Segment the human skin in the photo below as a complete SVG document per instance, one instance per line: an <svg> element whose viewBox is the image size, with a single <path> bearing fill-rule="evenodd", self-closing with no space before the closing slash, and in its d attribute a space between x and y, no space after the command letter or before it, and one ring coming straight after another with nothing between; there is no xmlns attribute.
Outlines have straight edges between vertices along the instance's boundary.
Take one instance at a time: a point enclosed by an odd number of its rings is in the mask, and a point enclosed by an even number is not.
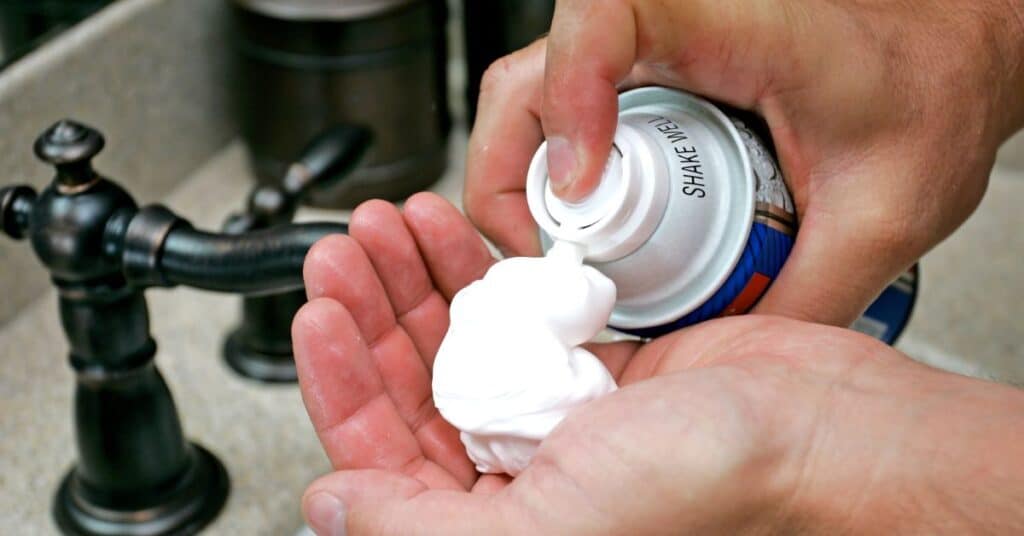
<svg viewBox="0 0 1024 536"><path fill-rule="evenodd" d="M534 255L539 252L537 230L525 203L525 177L530 159L544 137L549 141L548 165L556 195L576 201L594 189L610 148L616 122L618 91L633 86L660 85L683 89L760 114L767 120L801 221L795 247L779 277L755 311L844 326L853 321L888 283L959 226L973 212L983 195L998 146L1024 123L1024 3L1020 0L924 0L908 2L885 0L559 0L548 37L495 63L485 74L468 152L464 206L471 220L507 254Z"/></svg>
<svg viewBox="0 0 1024 536"><path fill-rule="evenodd" d="M532 463L516 479L476 473L454 429L438 415L431 398L431 362L448 326L448 303L458 290L480 277L494 261L472 225L451 205L434 194L417 194L400 210L379 200L361 205L352 216L349 236L328 236L309 252L304 273L310 300L294 319L293 336L302 395L313 424L335 471L311 484L303 499L304 515L320 536L344 534L524 534L829 533L1024 533L1024 391L941 372L913 362L894 349L852 331L778 317L754 315L709 321L644 344L625 342L589 346L623 387L611 394L576 410L543 442Z"/></svg>

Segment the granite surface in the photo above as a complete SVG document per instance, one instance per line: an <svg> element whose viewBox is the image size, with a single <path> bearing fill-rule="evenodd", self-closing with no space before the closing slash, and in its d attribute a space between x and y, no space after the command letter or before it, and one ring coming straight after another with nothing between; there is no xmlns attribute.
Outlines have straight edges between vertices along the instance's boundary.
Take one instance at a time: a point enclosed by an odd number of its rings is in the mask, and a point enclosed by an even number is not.
<svg viewBox="0 0 1024 536"><path fill-rule="evenodd" d="M237 128L230 112L225 68L230 52L223 29L226 11L221 0L120 0L56 37L0 73L0 186L24 182L40 188L52 178L52 170L35 159L31 144L43 130L60 118L71 117L96 127L106 135L107 148L97 159L97 168L127 187L137 200L147 203L161 198L235 136ZM26 243L16 243L3 237L0 241L0 257L4 273L17 273L18 277L0 277L0 326L49 285Z"/></svg>

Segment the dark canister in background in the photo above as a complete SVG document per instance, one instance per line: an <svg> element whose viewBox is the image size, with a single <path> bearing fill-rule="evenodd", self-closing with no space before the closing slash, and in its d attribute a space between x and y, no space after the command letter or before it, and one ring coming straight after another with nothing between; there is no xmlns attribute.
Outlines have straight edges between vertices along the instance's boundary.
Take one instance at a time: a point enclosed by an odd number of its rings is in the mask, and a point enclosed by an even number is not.
<svg viewBox="0 0 1024 536"><path fill-rule="evenodd" d="M444 0L233 0L237 96L242 134L249 150L253 168L261 184L273 184L283 175L292 158L319 133L337 124L352 124L371 128L374 140L360 169L336 188L315 194L310 201L317 207L349 208L368 198L400 199L427 187L439 179L447 164L446 143L451 124L447 99L445 22L448 14Z"/></svg>
<svg viewBox="0 0 1024 536"><path fill-rule="evenodd" d="M465 48L467 68L467 81L466 94L470 123L474 119L482 75L489 65L499 58L528 45L549 30L556 0L463 0Z"/></svg>

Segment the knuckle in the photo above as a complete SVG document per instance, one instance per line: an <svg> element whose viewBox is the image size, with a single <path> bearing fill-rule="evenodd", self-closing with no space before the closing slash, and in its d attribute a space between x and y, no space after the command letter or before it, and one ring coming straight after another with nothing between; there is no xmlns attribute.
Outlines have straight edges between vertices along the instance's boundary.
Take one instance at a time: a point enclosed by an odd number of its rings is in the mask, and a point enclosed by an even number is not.
<svg viewBox="0 0 1024 536"><path fill-rule="evenodd" d="M488 217L490 212L487 208L487 203L486 198L476 193L471 193L467 191L463 201L464 211L468 220L478 229L487 234L493 231L490 227L490 220Z"/></svg>
<svg viewBox="0 0 1024 536"><path fill-rule="evenodd" d="M906 248L926 223L927 216L908 209L913 200L909 198L911 191L905 188L893 188L886 197L872 193L865 195L846 195L837 200L833 198L828 200L828 209L819 206L811 209L800 232L806 235L805 239L818 244L819 248L836 253L843 253L846 259L857 262L866 262L868 254L875 261L888 259L892 255ZM892 176L904 176L904 170L895 170Z"/></svg>
<svg viewBox="0 0 1024 536"><path fill-rule="evenodd" d="M401 215L397 207L390 202L379 199L374 199L362 203L354 209L349 220L349 235L362 245L367 237L375 235L388 226L401 221Z"/></svg>
<svg viewBox="0 0 1024 536"><path fill-rule="evenodd" d="M892 217L881 220L870 226L868 233L865 237L869 249L873 250L885 255L904 249L907 243L910 239L908 223L899 218Z"/></svg>
<svg viewBox="0 0 1024 536"><path fill-rule="evenodd" d="M542 74L544 70L535 68L543 63L544 55L546 50L547 38L541 38L523 48L500 58L491 63L482 75L480 87L480 100L484 101L493 96L499 89L512 86L518 83L528 83L532 74Z"/></svg>
<svg viewBox="0 0 1024 536"><path fill-rule="evenodd" d="M336 255L358 246L353 238L347 235L339 234L330 234L316 241L306 255L305 264L327 262Z"/></svg>
<svg viewBox="0 0 1024 536"><path fill-rule="evenodd" d="M479 227L479 206L480 202L478 196L467 187L464 192L463 197L463 208L466 216L473 225Z"/></svg>
<svg viewBox="0 0 1024 536"><path fill-rule="evenodd" d="M493 94L498 89L504 86L507 81L514 78L514 74L516 70L516 61L513 55L506 55L492 62L485 71L481 80L480 90L481 100L488 96Z"/></svg>

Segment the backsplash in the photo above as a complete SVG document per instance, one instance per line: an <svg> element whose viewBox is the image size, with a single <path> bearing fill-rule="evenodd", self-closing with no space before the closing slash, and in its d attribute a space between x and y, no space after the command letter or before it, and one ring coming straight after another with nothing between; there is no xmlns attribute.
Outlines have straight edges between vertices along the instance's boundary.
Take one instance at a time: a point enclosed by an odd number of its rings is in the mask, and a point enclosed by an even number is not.
<svg viewBox="0 0 1024 536"><path fill-rule="evenodd" d="M177 183L235 136L237 129L230 110L226 70L230 51L224 30L226 13L224 2L207 0L120 0L8 67L0 76L0 184L29 183L38 188L49 182L51 169L36 160L31 149L36 136L55 121L70 116L98 128L107 135L107 149L97 158L97 169L123 183L142 204L164 197ZM28 246L0 239L0 256L4 261L4 271L15 276L0 277L0 326L10 320L15 312L46 289L46 276Z"/></svg>

